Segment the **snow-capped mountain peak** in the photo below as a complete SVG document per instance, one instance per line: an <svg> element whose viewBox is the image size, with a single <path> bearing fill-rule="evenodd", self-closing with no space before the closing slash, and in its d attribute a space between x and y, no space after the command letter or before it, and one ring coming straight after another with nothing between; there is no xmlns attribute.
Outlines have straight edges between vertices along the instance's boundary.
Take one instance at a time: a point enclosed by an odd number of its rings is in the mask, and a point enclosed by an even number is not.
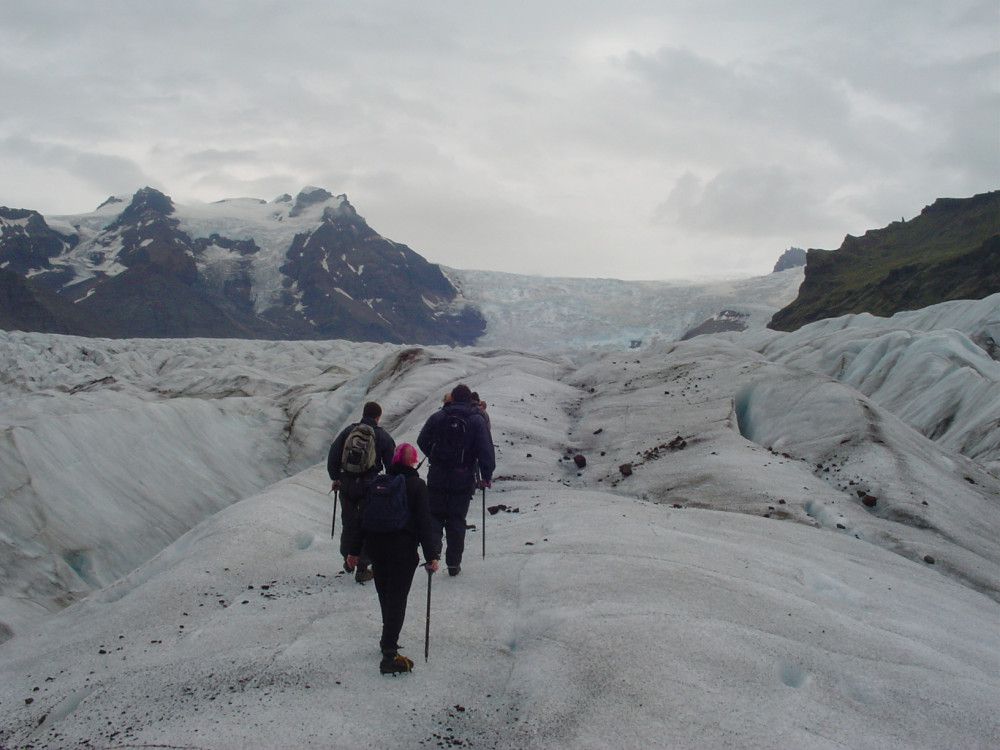
<svg viewBox="0 0 1000 750"><path fill-rule="evenodd" d="M439 343L472 343L484 328L477 311L457 300L457 293L438 268L405 246L386 239L370 228L344 195L335 195L319 187L306 187L293 198L284 195L272 201L244 198L197 205L179 205L161 192L147 186L126 201L109 200L91 214L57 217L51 222L58 232L40 224L55 240L40 236L32 252L17 254L19 272L76 303L79 314L103 325L110 336L200 335L259 338L341 338ZM0 243L0 258L17 250Z"/></svg>

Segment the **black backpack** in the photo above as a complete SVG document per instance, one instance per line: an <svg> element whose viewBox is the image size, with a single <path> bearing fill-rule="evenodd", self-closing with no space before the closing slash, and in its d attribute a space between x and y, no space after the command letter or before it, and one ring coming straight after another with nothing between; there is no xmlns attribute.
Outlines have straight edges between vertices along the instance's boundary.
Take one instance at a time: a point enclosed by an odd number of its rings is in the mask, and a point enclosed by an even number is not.
<svg viewBox="0 0 1000 750"><path fill-rule="evenodd" d="M465 452L469 449L472 439L471 431L465 417L454 411L446 411L446 417L439 422L434 433L429 456L432 464L438 466L448 468L458 467L464 463Z"/></svg>
<svg viewBox="0 0 1000 750"><path fill-rule="evenodd" d="M374 428L367 424L357 423L345 437L341 463L341 470L351 474L363 474L374 468L377 458L377 442Z"/></svg>
<svg viewBox="0 0 1000 750"><path fill-rule="evenodd" d="M409 507L406 489L406 478L402 475L391 475L379 474L367 486L361 516L361 527L367 531L382 533L399 531L404 528L409 518Z"/></svg>

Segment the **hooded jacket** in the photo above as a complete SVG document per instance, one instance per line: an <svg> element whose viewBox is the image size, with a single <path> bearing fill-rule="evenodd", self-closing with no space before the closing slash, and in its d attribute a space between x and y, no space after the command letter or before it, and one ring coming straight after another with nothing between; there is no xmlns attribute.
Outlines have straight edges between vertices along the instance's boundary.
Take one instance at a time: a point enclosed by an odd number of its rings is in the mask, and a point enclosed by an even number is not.
<svg viewBox="0 0 1000 750"><path fill-rule="evenodd" d="M474 488L475 473L477 463L482 481L491 481L495 466L494 448L491 435L483 416L479 409L468 403L451 401L430 416L417 437L417 446L429 457L430 465L427 483L432 490L456 492ZM462 463L457 467L447 467L436 465L433 456L433 447L437 429L451 414L457 414L465 420L469 436L469 446L465 451Z"/></svg>

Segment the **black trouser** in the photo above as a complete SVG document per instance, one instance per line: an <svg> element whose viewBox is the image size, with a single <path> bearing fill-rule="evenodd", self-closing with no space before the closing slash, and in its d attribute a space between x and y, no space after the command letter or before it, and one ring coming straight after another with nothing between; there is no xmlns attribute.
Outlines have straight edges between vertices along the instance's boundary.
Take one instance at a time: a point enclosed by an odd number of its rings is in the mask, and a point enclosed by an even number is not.
<svg viewBox="0 0 1000 750"><path fill-rule="evenodd" d="M461 564L464 551L466 528L466 518L474 491L474 487L453 491L445 491L429 489L429 501L432 523L432 531L438 548L442 548L442 539L446 537L445 563L449 567L457 567Z"/></svg>
<svg viewBox="0 0 1000 750"><path fill-rule="evenodd" d="M360 528L360 504L364 497L365 489L371 477L364 476L358 477L352 476L342 478L339 493L341 508L341 519L340 552L342 557L346 558L349 553L351 542L351 532L356 533ZM367 550L363 545L358 565L362 568L367 568L372 564Z"/></svg>
<svg viewBox="0 0 1000 750"><path fill-rule="evenodd" d="M398 638L404 622L408 596L419 560L416 539L406 531L387 533L367 533L366 543L372 562L372 568L382 616L382 633L379 644L384 655L393 655L399 647Z"/></svg>

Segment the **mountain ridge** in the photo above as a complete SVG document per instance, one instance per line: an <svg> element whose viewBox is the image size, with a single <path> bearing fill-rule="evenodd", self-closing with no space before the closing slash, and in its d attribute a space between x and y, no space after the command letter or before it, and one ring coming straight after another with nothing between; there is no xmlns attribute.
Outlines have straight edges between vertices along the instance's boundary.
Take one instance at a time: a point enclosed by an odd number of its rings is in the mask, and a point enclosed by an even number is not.
<svg viewBox="0 0 1000 750"><path fill-rule="evenodd" d="M518 346L540 350L587 343L635 348L658 339L679 340L709 333L769 327L787 331L813 321L863 311L882 316L955 298L980 298L1000 289L1000 191L962 199L941 198L914 219L845 239L840 251L787 249L770 275L755 279L676 282L628 282L611 279L539 279L495 272L446 269L374 231L346 198L309 185L294 197L286 193L272 200L237 198L181 207L160 191L147 187L126 198L112 196L92 213L49 219L31 210L0 208L0 267L19 277L0 275L0 326L113 337L198 337L303 340L340 339L391 343ZM27 317L15 307L15 299L33 310Z"/></svg>
<svg viewBox="0 0 1000 750"><path fill-rule="evenodd" d="M860 237L847 236L839 249L833 251L810 249L807 253L804 281L795 300L775 314L768 326L777 330L792 331L808 323L837 316L865 312L883 317L955 299L980 299L1000 291L1000 190L965 198L940 198L911 220L894 222L883 228L870 230Z"/></svg>
<svg viewBox="0 0 1000 750"><path fill-rule="evenodd" d="M77 304L75 320L61 307L62 332L91 335L95 329L119 338L197 336L276 339L337 339L459 345L473 343L486 325L473 307L456 302L457 292L440 270L405 245L388 240L372 230L343 195L335 196L321 188L307 187L295 198L284 194L269 203L258 199L234 199L196 207L179 207L164 193L146 186L126 201L112 196L90 214L55 218L50 225L36 211L0 208L0 267L22 275L28 288L39 286ZM8 309L0 320L17 319Z"/></svg>

